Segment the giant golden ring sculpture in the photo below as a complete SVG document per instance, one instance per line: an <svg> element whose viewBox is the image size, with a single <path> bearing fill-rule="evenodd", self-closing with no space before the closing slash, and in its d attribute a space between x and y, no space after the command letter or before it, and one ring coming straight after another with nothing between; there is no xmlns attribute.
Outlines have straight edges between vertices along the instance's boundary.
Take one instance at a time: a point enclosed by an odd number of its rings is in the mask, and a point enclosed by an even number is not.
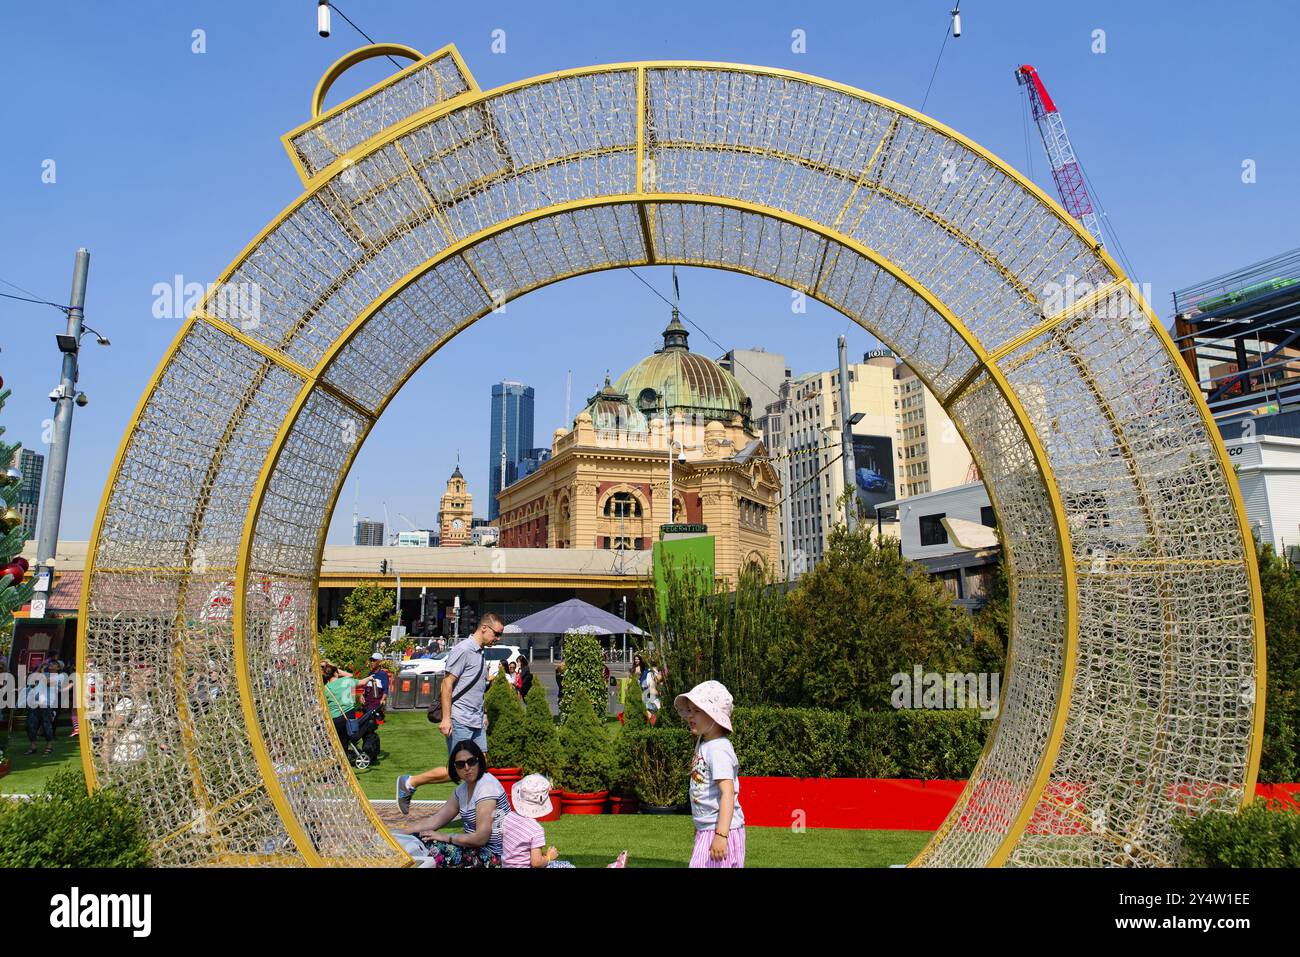
<svg viewBox="0 0 1300 957"><path fill-rule="evenodd" d="M95 523L82 598L78 661L106 678L95 708L83 707L82 757L90 785L114 784L143 807L157 864L400 864L408 862L362 796L325 715L314 650L316 584L324 538L343 478L372 425L407 378L451 337L501 302L563 278L620 266L677 263L733 270L796 288L852 317L905 358L949 411L971 449L997 511L1010 574L1014 622L1001 717L954 811L914 863L932 865L1164 865L1176 850L1172 820L1183 808L1236 807L1253 797L1263 719L1263 623L1251 535L1222 443L1192 378L1146 304L1106 252L1052 200L999 159L928 117L859 90L788 71L718 63L644 62L572 69L481 92L455 49L447 46L284 136L306 190L237 256L165 354L124 435Z"/></svg>

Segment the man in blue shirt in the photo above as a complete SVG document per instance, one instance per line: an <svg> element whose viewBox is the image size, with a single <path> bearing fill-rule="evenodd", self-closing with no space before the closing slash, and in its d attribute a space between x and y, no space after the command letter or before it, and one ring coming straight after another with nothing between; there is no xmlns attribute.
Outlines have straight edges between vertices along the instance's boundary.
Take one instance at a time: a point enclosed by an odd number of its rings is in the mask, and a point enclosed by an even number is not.
<svg viewBox="0 0 1300 957"><path fill-rule="evenodd" d="M439 728L445 737L449 755L455 744L467 739L473 739L486 756L488 750L484 701L488 671L483 651L498 641L504 632L504 624L496 614L488 612L483 615L475 632L454 647L446 660L446 666L439 688L442 716ZM436 767L416 775L399 775L396 781L396 797L399 810L404 814L409 813L410 802L417 788L424 784L445 782L451 780L446 767Z"/></svg>
<svg viewBox="0 0 1300 957"><path fill-rule="evenodd" d="M364 691L365 706L367 710L385 707L390 685L390 677L388 673L382 666L383 656L378 653L373 653L369 662L369 672Z"/></svg>

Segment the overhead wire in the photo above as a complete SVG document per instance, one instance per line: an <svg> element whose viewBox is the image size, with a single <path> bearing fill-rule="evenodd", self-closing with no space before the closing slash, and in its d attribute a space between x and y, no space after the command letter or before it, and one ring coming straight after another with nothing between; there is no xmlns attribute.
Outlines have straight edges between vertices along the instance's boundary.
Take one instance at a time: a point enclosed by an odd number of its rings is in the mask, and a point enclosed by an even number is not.
<svg viewBox="0 0 1300 957"><path fill-rule="evenodd" d="M920 112L924 112L932 88L940 65L947 41L952 31L952 18L956 13L960 5L960 0L958 1L949 17L949 22L946 24L944 36L934 67L921 104Z"/></svg>
<svg viewBox="0 0 1300 957"><path fill-rule="evenodd" d="M1025 86L1018 84L1017 87L1022 106L1022 114L1028 174L1030 179L1034 181L1035 175L1032 154L1030 126L1031 122L1031 108L1029 103L1028 92Z"/></svg>
<svg viewBox="0 0 1300 957"><path fill-rule="evenodd" d="M1076 155L1076 161L1087 186L1095 207L1100 210L1099 220L1114 242L1118 256L1128 276L1133 277L1135 273L1133 265L1128 256L1118 232L1110 218L1108 212L1087 172L1086 168L1078 160Z"/></svg>
<svg viewBox="0 0 1300 957"><path fill-rule="evenodd" d="M64 305L47 300L18 296L6 293L0 293L0 297L20 301L50 306L60 310L66 313L69 307Z"/></svg>
<svg viewBox="0 0 1300 957"><path fill-rule="evenodd" d="M349 25L372 45L376 42L350 19L335 3L331 2L327 5L339 14ZM400 69L405 67L390 55L386 58Z"/></svg>
<svg viewBox="0 0 1300 957"><path fill-rule="evenodd" d="M679 305L661 293L632 267L624 267L656 296L667 304L677 309L679 316L691 324L713 345L724 353L730 351L697 322L681 309ZM733 362L752 376L766 387L779 400L780 394L760 377L741 362L733 357Z"/></svg>

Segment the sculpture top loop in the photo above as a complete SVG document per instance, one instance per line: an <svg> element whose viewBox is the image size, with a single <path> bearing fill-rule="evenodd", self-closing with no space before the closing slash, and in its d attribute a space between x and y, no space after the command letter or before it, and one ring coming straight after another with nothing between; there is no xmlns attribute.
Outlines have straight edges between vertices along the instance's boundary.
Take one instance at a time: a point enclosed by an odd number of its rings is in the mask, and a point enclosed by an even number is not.
<svg viewBox="0 0 1300 957"><path fill-rule="evenodd" d="M331 65L322 76L315 89L312 101L312 119L320 118L326 95L335 81L350 68L366 60L382 56L400 56L416 62L424 58L423 54L409 46L397 43L379 43L360 47L350 52Z"/></svg>

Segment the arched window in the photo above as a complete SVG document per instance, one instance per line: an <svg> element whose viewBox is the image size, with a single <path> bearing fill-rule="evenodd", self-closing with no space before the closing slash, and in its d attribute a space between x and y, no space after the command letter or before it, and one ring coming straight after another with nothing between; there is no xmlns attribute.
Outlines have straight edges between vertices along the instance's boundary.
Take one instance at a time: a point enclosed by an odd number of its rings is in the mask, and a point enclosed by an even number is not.
<svg viewBox="0 0 1300 957"><path fill-rule="evenodd" d="M642 507L639 501L629 492L617 492L607 498L604 505L603 514L608 517L619 518L640 518L642 514Z"/></svg>

